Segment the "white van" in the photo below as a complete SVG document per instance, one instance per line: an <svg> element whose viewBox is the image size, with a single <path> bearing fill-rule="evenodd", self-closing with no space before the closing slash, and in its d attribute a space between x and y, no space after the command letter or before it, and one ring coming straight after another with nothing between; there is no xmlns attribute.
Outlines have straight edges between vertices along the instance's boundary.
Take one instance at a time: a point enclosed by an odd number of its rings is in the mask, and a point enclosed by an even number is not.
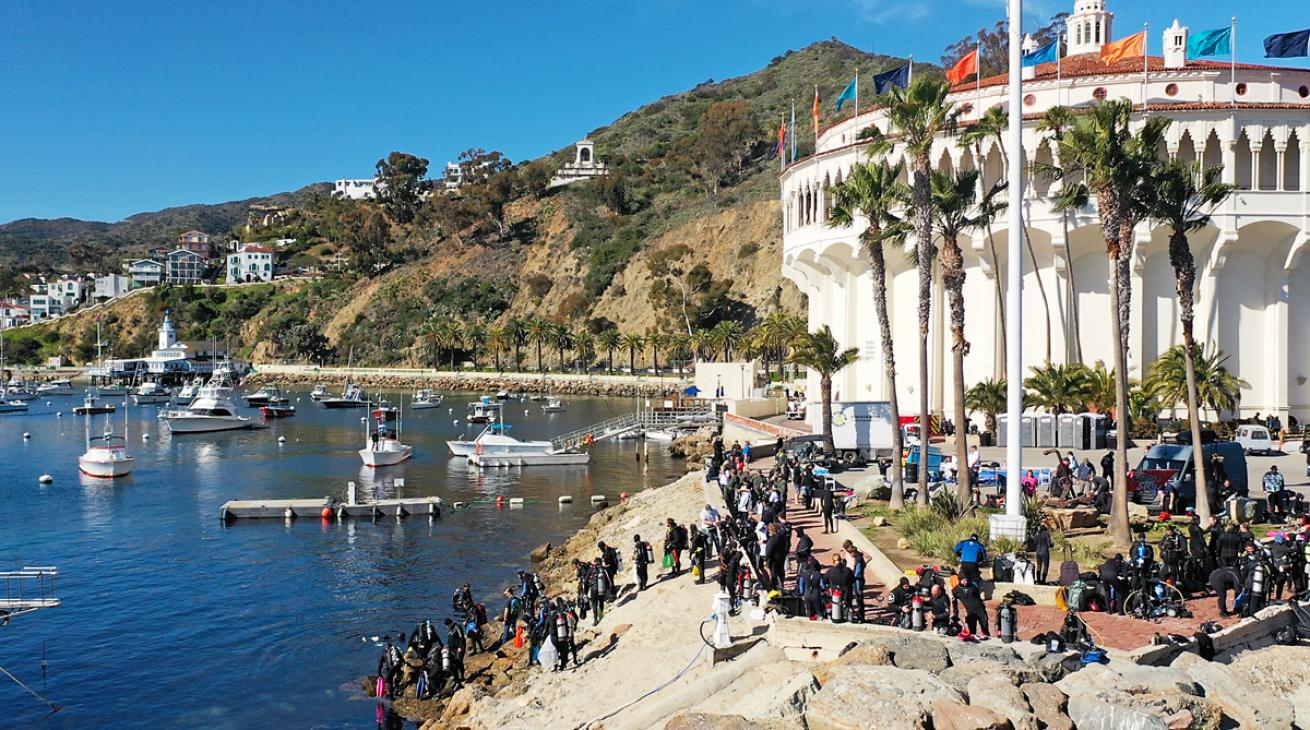
<svg viewBox="0 0 1310 730"><path fill-rule="evenodd" d="M1234 440L1241 445L1247 455L1256 454L1271 455L1277 452L1277 447L1266 427L1258 425L1245 424L1238 426Z"/></svg>

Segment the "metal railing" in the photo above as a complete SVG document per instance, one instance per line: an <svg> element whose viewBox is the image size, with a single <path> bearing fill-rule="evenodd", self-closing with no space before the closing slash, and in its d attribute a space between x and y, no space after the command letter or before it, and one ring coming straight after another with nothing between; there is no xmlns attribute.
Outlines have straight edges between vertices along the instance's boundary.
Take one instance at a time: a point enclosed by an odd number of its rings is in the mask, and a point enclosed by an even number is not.
<svg viewBox="0 0 1310 730"><path fill-rule="evenodd" d="M719 424L720 415L708 404L692 406L644 410L611 418L564 434L551 439L552 447L557 450L577 449L592 443L622 436L636 430L688 429Z"/></svg>
<svg viewBox="0 0 1310 730"><path fill-rule="evenodd" d="M25 567L20 570L0 572L0 579L4 584L4 597L0 601L0 625L6 625L11 617L45 608L54 608L62 604L55 591L55 580L58 574L57 568L49 566Z"/></svg>

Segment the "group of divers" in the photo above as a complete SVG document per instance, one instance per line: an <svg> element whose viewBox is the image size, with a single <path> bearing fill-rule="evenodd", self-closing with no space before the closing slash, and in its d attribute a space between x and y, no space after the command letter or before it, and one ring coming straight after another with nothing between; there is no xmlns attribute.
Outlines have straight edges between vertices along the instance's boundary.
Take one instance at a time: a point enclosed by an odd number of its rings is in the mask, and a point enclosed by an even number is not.
<svg viewBox="0 0 1310 730"><path fill-rule="evenodd" d="M819 478L812 464L782 452L768 471L751 470L749 450L736 445L727 450L720 440L706 466L706 479L721 486L725 514L706 503L698 518L685 524L666 519L661 564L669 579L683 575L683 559L697 584L707 581L706 562L717 555L717 581L734 614L764 593L788 615L854 622L865 622L866 556L847 540L824 567L815 555L813 538L787 521L789 492L797 505L822 514L823 532L835 532L845 496L832 481ZM1220 614L1250 616L1284 595L1305 596L1310 588L1310 524L1303 523L1262 541L1244 524L1201 526L1194 516L1183 532L1170 525L1158 545L1151 545L1142 534L1131 546L1128 558L1118 554L1093 571L1060 578L1070 613L1087 610L1126 613L1145 618L1186 614L1182 598L1210 589L1217 596ZM444 620L445 640L429 620L421 621L409 636L386 644L377 666L377 696L395 699L410 691L419 699L450 695L464 684L466 658L507 644L528 645L527 664L561 670L580 665L578 627L590 615L594 627L622 591L619 574L623 559L618 548L601 541L595 559L571 561L576 590L571 600L558 591L552 599L539 574L519 570L516 587L504 589L500 636L490 644L484 634L489 628L487 607L475 601L469 583L458 587L452 599L453 617ZM920 569L917 583L906 577L884 596L883 622L910 630L928 630L975 639L991 638L980 569L989 556L976 535L954 546L960 566L955 572L935 566ZM651 543L636 534L629 552L636 592L646 591L656 555ZM1034 583L1047 583L1053 538L1043 526L1027 546L1035 556ZM997 610L997 629L1008 640L1017 621L1009 596Z"/></svg>

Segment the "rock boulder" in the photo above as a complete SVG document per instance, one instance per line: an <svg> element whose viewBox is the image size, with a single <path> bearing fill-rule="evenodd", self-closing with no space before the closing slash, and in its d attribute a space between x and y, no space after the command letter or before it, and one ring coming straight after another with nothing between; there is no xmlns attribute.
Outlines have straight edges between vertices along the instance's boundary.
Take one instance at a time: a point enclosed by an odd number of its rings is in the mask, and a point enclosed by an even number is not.
<svg viewBox="0 0 1310 730"><path fill-rule="evenodd" d="M1205 660L1193 653L1184 653L1175 659L1171 667L1185 673L1202 687L1206 698L1219 706L1224 714L1246 727L1276 730L1293 727L1294 709L1288 701L1242 679L1239 673L1223 665ZM1302 666L1294 669L1304 672L1306 668Z"/></svg>
<svg viewBox="0 0 1310 730"><path fill-rule="evenodd" d="M739 715L726 715L695 713L686 713L673 716L664 726L664 730L761 730L762 726Z"/></svg>
<svg viewBox="0 0 1310 730"><path fill-rule="evenodd" d="M829 680L807 705L804 720L810 730L855 730L869 727L869 718L879 718L878 727L882 730L920 730L931 726L931 704L939 699L963 703L962 696L935 676L925 671L873 666L849 665L836 668Z"/></svg>
<svg viewBox="0 0 1310 730"><path fill-rule="evenodd" d="M1011 730L1014 726L1005 716L987 708L974 705L966 705L949 700L937 700L932 704L931 715L934 730Z"/></svg>
<svg viewBox="0 0 1310 730"><path fill-rule="evenodd" d="M1020 689L1040 727L1050 730L1073 730L1073 724L1067 715L1067 696L1054 685L1040 682L1021 684Z"/></svg>
<svg viewBox="0 0 1310 730"><path fill-rule="evenodd" d="M1039 726L1037 719L1031 712L1027 700L1015 681L1000 673L979 674L970 680L967 686L967 693L971 706L986 708L993 711L1002 717L1010 718L1016 730L1038 730Z"/></svg>

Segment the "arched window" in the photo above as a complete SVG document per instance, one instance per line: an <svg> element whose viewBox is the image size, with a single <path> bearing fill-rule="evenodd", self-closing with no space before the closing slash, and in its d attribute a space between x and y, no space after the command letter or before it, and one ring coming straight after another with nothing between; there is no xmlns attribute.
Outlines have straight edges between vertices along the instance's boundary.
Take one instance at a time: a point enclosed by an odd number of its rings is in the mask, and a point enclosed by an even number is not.
<svg viewBox="0 0 1310 730"><path fill-rule="evenodd" d="M581 148L579 151L579 159L582 163L586 163L590 162L591 154L589 148Z"/></svg>
<svg viewBox="0 0 1310 730"><path fill-rule="evenodd" d="M1095 44L1102 44L1102 24L1098 21L1095 25Z"/></svg>

